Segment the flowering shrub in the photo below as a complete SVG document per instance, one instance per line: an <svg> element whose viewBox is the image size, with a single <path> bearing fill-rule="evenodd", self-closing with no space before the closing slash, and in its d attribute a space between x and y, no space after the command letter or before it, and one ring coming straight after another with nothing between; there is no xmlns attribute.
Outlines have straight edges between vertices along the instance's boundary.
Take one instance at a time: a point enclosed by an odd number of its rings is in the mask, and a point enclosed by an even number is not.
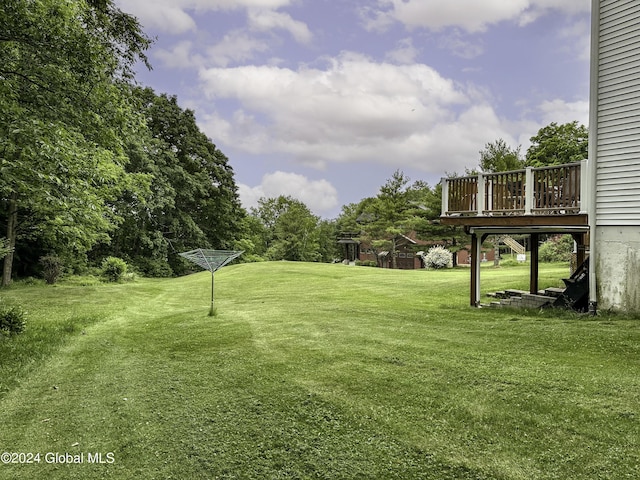
<svg viewBox="0 0 640 480"><path fill-rule="evenodd" d="M427 253L423 257L426 268L433 269L439 269L448 268L452 267L453 259L452 253L448 250L442 246L436 246L430 248Z"/></svg>

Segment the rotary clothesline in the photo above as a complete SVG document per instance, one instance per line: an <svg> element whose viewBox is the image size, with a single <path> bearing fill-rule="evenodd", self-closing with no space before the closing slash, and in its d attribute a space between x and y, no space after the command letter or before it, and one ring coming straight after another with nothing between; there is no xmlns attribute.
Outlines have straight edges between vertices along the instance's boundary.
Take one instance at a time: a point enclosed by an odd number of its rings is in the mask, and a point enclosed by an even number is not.
<svg viewBox="0 0 640 480"><path fill-rule="evenodd" d="M212 276L211 291L211 306L209 314L211 316L215 315L214 300L214 273L221 268L240 256L245 251L218 250L206 249L197 249L181 253L179 255L188 260L211 272Z"/></svg>

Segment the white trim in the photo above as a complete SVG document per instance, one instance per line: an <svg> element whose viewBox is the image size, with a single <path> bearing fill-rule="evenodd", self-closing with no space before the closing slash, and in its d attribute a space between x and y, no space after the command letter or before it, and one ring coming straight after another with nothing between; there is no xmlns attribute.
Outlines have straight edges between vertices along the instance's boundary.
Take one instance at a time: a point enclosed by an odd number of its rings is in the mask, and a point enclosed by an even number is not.
<svg viewBox="0 0 640 480"><path fill-rule="evenodd" d="M597 305L596 257L598 253L596 249L596 230L597 224L595 215L597 206L596 191L597 170L598 116L599 49L600 23L600 0L592 0L591 17L592 22L591 27L590 81L589 131L588 164L588 178L587 182L588 196L588 220L590 229L589 242L590 259L589 266L589 305Z"/></svg>

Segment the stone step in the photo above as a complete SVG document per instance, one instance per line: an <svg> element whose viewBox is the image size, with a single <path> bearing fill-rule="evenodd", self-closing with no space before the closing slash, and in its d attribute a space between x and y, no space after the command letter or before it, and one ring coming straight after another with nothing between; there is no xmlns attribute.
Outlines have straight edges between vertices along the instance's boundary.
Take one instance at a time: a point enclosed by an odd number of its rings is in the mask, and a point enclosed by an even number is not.
<svg viewBox="0 0 640 480"><path fill-rule="evenodd" d="M522 295L522 306L526 308L539 308L545 305L553 303L556 299L555 297L544 295L529 294Z"/></svg>
<svg viewBox="0 0 640 480"><path fill-rule="evenodd" d="M526 291L514 289L507 289L504 293L510 297L518 296L519 297L523 296L523 295L529 293Z"/></svg>
<svg viewBox="0 0 640 480"><path fill-rule="evenodd" d="M550 287L545 289L543 294L549 296L556 298L561 297L565 290L566 289L562 288Z"/></svg>

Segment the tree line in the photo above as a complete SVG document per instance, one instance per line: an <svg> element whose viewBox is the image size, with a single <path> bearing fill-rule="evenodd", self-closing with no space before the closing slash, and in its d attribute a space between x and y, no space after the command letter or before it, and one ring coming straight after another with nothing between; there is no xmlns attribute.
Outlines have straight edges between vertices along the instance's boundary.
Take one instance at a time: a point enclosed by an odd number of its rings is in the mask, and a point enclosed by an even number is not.
<svg viewBox="0 0 640 480"><path fill-rule="evenodd" d="M376 249L394 250L394 237L409 230L456 248L465 243L460 231L439 225L441 187L411 181L400 171L395 172L375 196L343 207L340 215L334 220L320 219L302 202L291 197L263 198L247 212L240 204L234 174L227 158L197 126L194 112L180 107L175 96L157 93L136 83L134 67L139 64L150 66L145 53L152 42L134 17L118 9L113 0L39 1L5 0L0 18L0 259L4 256L1 285L8 285L14 277L36 276L42 271L41 258L57 258L68 273L82 273L108 256L122 258L144 275L165 276L184 273L189 267L177 254L195 247L245 250L244 261L278 260L330 262L341 257L335 238L343 231L356 231ZM525 158L500 139L481 150L479 168L483 171L506 170L531 165L560 163L586 157L586 129L575 122L564 125L552 124L539 132Z"/></svg>

